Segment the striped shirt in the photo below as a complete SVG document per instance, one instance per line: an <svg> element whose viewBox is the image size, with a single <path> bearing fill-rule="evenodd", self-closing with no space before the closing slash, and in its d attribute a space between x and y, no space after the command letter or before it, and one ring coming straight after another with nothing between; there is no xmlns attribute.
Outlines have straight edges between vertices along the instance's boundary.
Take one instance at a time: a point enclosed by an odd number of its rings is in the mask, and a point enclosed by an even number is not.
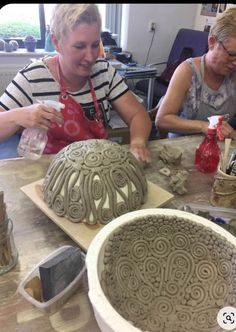
<svg viewBox="0 0 236 332"><path fill-rule="evenodd" d="M36 103L36 99L43 100L52 100L59 101L60 91L60 84L55 80L42 58L37 61L27 65L17 73L13 80L7 87L4 93L0 98L0 107L6 110L27 106ZM110 117L109 112L109 103L117 99L129 90L129 89L123 79L109 62L104 59L99 58L93 66L90 77L94 88L100 109L104 116L105 122L109 121ZM75 100L81 104L87 117L92 119L94 112L94 105L88 82L87 82L82 89L76 92L67 91Z"/></svg>

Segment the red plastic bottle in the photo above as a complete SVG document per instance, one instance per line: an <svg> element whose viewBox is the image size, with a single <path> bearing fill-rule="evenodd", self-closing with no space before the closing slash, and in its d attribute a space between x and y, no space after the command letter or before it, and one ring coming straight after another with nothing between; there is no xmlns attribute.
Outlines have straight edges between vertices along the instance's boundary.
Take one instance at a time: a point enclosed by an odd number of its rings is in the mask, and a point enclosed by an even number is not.
<svg viewBox="0 0 236 332"><path fill-rule="evenodd" d="M204 173L211 173L216 171L219 163L221 151L220 148L217 143L217 130L212 128L208 128L207 133L203 141L197 146L195 156L195 164L198 170Z"/></svg>

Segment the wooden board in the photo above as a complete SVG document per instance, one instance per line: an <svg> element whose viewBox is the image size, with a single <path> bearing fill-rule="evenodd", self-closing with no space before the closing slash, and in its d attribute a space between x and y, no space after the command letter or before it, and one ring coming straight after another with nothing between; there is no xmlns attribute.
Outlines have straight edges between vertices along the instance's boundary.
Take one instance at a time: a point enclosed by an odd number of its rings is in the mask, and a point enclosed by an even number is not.
<svg viewBox="0 0 236 332"><path fill-rule="evenodd" d="M60 217L55 214L53 210L49 208L43 200L43 194L42 196L41 186L43 182L43 179L39 180L24 186L20 188L45 214L76 242L86 252L92 240L102 227L105 227L102 225L88 225L84 223L74 223L63 217ZM152 208L160 207L171 200L174 196L172 194L158 186L148 181L148 191L147 202L142 205L141 209Z"/></svg>

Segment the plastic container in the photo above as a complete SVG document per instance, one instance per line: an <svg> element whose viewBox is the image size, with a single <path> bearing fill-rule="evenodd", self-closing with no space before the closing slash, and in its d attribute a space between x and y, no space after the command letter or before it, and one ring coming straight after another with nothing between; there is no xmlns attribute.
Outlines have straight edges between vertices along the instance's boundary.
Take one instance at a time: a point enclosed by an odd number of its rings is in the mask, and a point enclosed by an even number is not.
<svg viewBox="0 0 236 332"><path fill-rule="evenodd" d="M48 139L46 130L34 128L26 128L22 133L20 141L18 146L17 151L19 155L26 158L35 160L40 158L43 153L45 147L47 143ZM42 100L44 101L39 101L39 102L44 104L49 107L55 108L58 112L59 111L66 106L65 105L59 102L54 101L50 100Z"/></svg>
<svg viewBox="0 0 236 332"><path fill-rule="evenodd" d="M217 170L220 159L221 150L217 142L217 125L221 118L221 116L213 116L209 118L210 124L208 128L207 133L202 142L197 146L195 154L195 165L198 170L204 173L211 173L216 171Z"/></svg>
<svg viewBox="0 0 236 332"><path fill-rule="evenodd" d="M5 221L0 226L0 275L1 275L9 271L14 268L17 263L18 259L18 252L15 245L13 235L13 224L11 219L7 217L6 217Z"/></svg>
<svg viewBox="0 0 236 332"><path fill-rule="evenodd" d="M59 248L54 251L48 256L41 261L25 278L18 286L18 292L28 301L40 310L48 314L52 314L59 310L61 307L76 290L81 280L83 275L86 270L85 261L85 254L82 253L83 267L79 274L74 279L66 288L54 297L49 300L50 301L43 302L36 298L27 291L27 289L29 286L33 288L35 294L40 294L40 279L39 266L41 265L50 259L56 256L60 253L67 248L72 247L68 245L67 246L63 246ZM38 277L39 282L35 282L35 277Z"/></svg>
<svg viewBox="0 0 236 332"><path fill-rule="evenodd" d="M47 131L45 130L33 128L26 128L22 133L20 141L18 146L17 151L19 155L26 158L35 160L40 158L47 143L48 139L47 135Z"/></svg>

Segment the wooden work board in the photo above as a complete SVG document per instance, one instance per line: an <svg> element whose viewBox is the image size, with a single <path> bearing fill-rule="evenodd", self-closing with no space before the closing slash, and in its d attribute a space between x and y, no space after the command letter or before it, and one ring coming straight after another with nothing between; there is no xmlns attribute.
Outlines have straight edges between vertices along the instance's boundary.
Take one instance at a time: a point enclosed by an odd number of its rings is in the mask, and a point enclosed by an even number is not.
<svg viewBox="0 0 236 332"><path fill-rule="evenodd" d="M104 225L97 224L95 225L89 225L82 222L78 223L74 223L64 217L57 216L53 210L47 206L43 200L43 196L41 188L44 179L39 180L24 186L20 188L38 207L40 209L69 236L84 250L87 251L88 247L95 236ZM155 208L160 207L171 200L175 196L167 191L149 181L148 182L148 189L147 202L142 205L141 209L151 208Z"/></svg>

